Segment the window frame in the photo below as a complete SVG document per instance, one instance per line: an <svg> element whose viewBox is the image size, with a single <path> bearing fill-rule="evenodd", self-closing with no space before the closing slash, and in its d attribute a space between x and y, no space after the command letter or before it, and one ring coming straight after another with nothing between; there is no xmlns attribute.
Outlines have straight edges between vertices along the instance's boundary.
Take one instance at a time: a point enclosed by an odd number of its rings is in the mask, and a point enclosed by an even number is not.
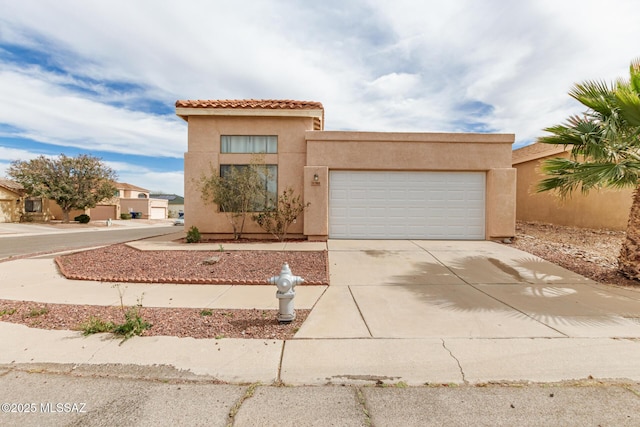
<svg viewBox="0 0 640 427"><path fill-rule="evenodd" d="M278 188L278 164L265 164L260 166L266 167L268 171L268 176L265 176L266 197L264 201L255 201L253 204L255 208L247 213L257 213L264 212L275 207L275 203L277 202ZM231 167L238 169L251 166L250 164L225 164L219 164L219 176L224 179L225 170L230 170ZM261 209L256 208L258 205L263 206ZM270 192L269 184L271 184L272 187ZM224 210L220 208L220 212L224 212ZM270 180L266 178L272 178Z"/></svg>
<svg viewBox="0 0 640 427"><path fill-rule="evenodd" d="M220 154L278 154L278 135L228 135L220 135ZM244 150L236 151L233 149L234 137L236 145L243 144L251 145ZM259 143L258 138L269 138L264 140L264 148L255 149L255 145ZM247 141L240 141L239 138L247 139ZM273 143L274 148L270 148L270 143Z"/></svg>

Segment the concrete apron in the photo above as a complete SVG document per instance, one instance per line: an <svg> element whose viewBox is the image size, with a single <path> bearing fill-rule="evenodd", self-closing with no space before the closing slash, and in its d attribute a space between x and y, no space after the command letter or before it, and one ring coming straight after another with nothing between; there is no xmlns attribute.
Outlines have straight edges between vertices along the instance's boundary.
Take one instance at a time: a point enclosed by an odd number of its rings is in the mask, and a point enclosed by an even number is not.
<svg viewBox="0 0 640 427"><path fill-rule="evenodd" d="M557 381L593 377L639 379L640 373L640 291L602 285L527 253L493 242L385 241L359 241L331 240L329 244L330 286L320 299L293 341L287 342L283 359L282 380L294 384L375 380L421 384L432 382ZM306 360L302 366L293 360Z"/></svg>
<svg viewBox="0 0 640 427"><path fill-rule="evenodd" d="M492 381L557 381L585 378L623 378L640 382L640 292L600 285L526 253L491 242L360 241L329 241L331 287L316 287L296 301L296 308L315 307L293 340L199 340L170 337L136 337L122 344L103 336L83 337L77 332L39 330L0 322L0 335L10 351L0 354L0 363L47 363L168 365L200 375L210 375L228 382L283 382L289 384L403 382L413 386L428 383L474 383ZM50 256L1 264L3 298L72 303L117 303L113 288L104 284L76 283L83 286L92 286L92 292L80 292L56 273ZM145 285L145 305L170 306L202 306L230 308L222 305L257 303L239 286L235 295L232 287L180 288L182 292L173 285ZM251 288L275 305L275 289ZM138 295L136 284L129 284L127 298Z"/></svg>
<svg viewBox="0 0 640 427"><path fill-rule="evenodd" d="M482 241L365 241L329 240L330 286L317 303L295 338L496 338L640 338L640 291L602 285L530 254L497 243Z"/></svg>

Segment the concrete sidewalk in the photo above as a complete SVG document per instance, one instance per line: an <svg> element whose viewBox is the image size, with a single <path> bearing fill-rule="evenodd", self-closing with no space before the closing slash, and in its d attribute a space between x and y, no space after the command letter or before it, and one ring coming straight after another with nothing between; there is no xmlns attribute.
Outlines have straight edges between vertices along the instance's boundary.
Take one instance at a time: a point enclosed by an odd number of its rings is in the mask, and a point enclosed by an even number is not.
<svg viewBox="0 0 640 427"><path fill-rule="evenodd" d="M294 338L288 341L247 339L200 340L170 337L135 337L123 343L103 335L83 337L77 332L39 330L0 322L0 334L8 351L0 353L0 363L20 363L163 365L233 383L257 382L299 385L400 383L410 385L512 381L550 382L589 378L617 378L640 382L640 293L636 290L603 286L514 248L487 242L380 241L328 241L331 287L296 287L296 308L314 308ZM0 263L0 298L74 304L116 304L120 301L111 284L69 281L57 274L51 255ZM146 306L232 308L276 308L275 288L266 286L127 284L125 304L134 304L143 291Z"/></svg>

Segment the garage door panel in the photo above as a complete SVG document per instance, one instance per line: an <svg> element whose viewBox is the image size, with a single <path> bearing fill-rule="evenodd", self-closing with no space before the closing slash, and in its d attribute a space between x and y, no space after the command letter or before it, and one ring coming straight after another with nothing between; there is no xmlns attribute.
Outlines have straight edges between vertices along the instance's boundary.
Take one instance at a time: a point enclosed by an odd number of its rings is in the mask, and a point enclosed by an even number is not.
<svg viewBox="0 0 640 427"><path fill-rule="evenodd" d="M387 172L331 171L330 176L330 216L329 221L331 238L366 238L389 239L393 238L436 239L484 239L485 227L485 174L480 172Z"/></svg>

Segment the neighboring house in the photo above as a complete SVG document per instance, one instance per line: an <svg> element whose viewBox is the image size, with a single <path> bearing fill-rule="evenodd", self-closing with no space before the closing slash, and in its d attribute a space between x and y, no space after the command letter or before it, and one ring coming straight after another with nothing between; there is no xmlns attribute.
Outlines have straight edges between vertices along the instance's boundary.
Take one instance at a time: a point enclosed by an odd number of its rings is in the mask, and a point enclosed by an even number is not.
<svg viewBox="0 0 640 427"><path fill-rule="evenodd" d="M163 199L168 200L168 218L177 218L181 216L184 212L184 198L180 196L173 194L151 194L150 197L156 199Z"/></svg>
<svg viewBox="0 0 640 427"><path fill-rule="evenodd" d="M536 143L513 151L513 167L517 169L516 219L523 221L531 221L578 227L617 230L626 230L632 200L633 188L620 190L608 189L592 190L585 196L579 190L563 201L555 192L536 193L536 187L539 181L545 178L540 168L544 160L557 157L569 158L571 148L547 144Z"/></svg>
<svg viewBox="0 0 640 427"><path fill-rule="evenodd" d="M120 219L121 213L141 212L141 219L166 219L168 214L168 200L150 198L149 190L126 183L115 183L116 191L113 198L98 203L95 207L84 210L72 210L69 215L70 219L84 213L90 216L92 220ZM25 217L32 221L48 221L54 219L61 219L63 215L62 210L55 201L38 198L26 198L25 203Z"/></svg>
<svg viewBox="0 0 640 427"><path fill-rule="evenodd" d="M87 214L94 220L120 219L121 214L125 213L140 212L142 219L166 219L168 214L168 202L165 200L151 198L149 190L127 183L115 182L116 191L113 198L100 203L95 207L87 210Z"/></svg>
<svg viewBox="0 0 640 427"><path fill-rule="evenodd" d="M0 222L20 222L23 212L25 193L24 189L21 184L10 180L0 178Z"/></svg>
<svg viewBox="0 0 640 427"><path fill-rule="evenodd" d="M188 122L188 150L185 154L185 199L186 227L195 226L207 237L230 237L232 229L224 214L202 200L197 180L212 167L220 173L231 165L249 165L254 153L264 153L264 160L271 170L272 179L264 185L280 193L290 186L311 205L289 230L293 236L317 240L332 238L377 239L409 238L414 239L487 239L509 237L515 234L516 175L511 163L512 134L414 133L396 133L345 131L324 131L324 109L321 103L283 100L188 100L176 102L176 114ZM251 221L247 221L244 234L250 237L265 237L264 231Z"/></svg>

